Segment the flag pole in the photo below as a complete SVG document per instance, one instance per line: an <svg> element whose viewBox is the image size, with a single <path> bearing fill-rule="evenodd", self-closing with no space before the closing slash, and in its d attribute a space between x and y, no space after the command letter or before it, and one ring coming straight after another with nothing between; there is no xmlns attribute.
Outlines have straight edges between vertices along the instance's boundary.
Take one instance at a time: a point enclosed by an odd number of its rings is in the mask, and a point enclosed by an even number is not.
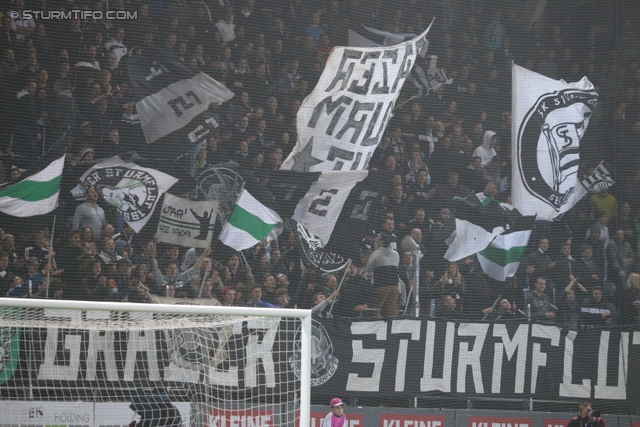
<svg viewBox="0 0 640 427"><path fill-rule="evenodd" d="M496 307L495 306L501 298L502 296L502 294L500 294L497 299L496 299L491 307L492 308ZM483 316L482 321L484 321L488 315L490 313L488 313Z"/></svg>
<svg viewBox="0 0 640 427"><path fill-rule="evenodd" d="M198 298L201 298L202 296L203 288L212 264L211 260L210 260L207 267L205 274L204 274L200 289L199 293Z"/></svg>
<svg viewBox="0 0 640 427"><path fill-rule="evenodd" d="M349 258L348 261L345 266L345 270L342 278L338 286L337 291L339 292L344 281L346 277L348 269L349 269L352 262L352 258ZM330 308L328 312L330 315L332 312L332 310L336 301L336 298L334 298L331 304Z"/></svg>
<svg viewBox="0 0 640 427"><path fill-rule="evenodd" d="M50 237L49 250L49 262L51 262L53 267L53 242L55 233L55 229L57 217L57 212L54 216L51 235ZM50 270L52 269L48 269L47 274L47 282L46 293L45 298L49 299Z"/></svg>

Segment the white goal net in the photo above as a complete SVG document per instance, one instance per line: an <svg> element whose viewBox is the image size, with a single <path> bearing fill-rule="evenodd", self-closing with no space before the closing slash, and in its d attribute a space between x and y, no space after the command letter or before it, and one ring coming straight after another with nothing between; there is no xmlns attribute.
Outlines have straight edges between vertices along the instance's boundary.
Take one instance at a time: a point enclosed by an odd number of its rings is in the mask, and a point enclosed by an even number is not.
<svg viewBox="0 0 640 427"><path fill-rule="evenodd" d="M309 418L310 311L301 310L240 308L185 305L101 303L1 298L0 307L0 426L129 426L133 420L138 427L170 426L193 427L307 427Z"/></svg>

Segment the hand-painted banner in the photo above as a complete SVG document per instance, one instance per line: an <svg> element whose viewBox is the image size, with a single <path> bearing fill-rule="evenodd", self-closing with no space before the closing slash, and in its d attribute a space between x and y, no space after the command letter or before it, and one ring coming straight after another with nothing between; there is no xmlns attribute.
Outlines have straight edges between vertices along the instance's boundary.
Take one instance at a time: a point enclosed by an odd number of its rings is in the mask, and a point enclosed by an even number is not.
<svg viewBox="0 0 640 427"><path fill-rule="evenodd" d="M209 247L212 238L218 206L218 201L192 201L168 194L166 194L164 200L157 230L155 237L160 242L175 244L182 246L204 248Z"/></svg>
<svg viewBox="0 0 640 427"><path fill-rule="evenodd" d="M457 323L452 321L423 319L361 320L334 318L313 322L313 335L317 345L311 373L312 393L347 396L386 396L390 398L412 395L483 397L556 400L596 400L617 403L637 401L639 377L635 375L640 357L640 331L625 331L613 328L572 331L552 325L523 323ZM14 374L0 389L8 395L22 389L27 382L45 393L47 388L83 392L89 384L95 390L108 390L115 384L131 388L164 382L193 383L223 381L229 391L264 387L274 394L300 377L300 352L294 341L299 324L288 320L252 321L242 330L225 325L211 332L211 337L197 335L197 339L211 347L209 352L193 351L189 340L195 336L187 329L150 332L141 330L100 332L77 330L79 323L70 319L67 328L39 325L24 329L20 348L32 348L32 353L20 351L20 361ZM273 372L284 381L271 381L262 375L228 376L232 370L246 372ZM247 334L259 334L272 337L268 342L247 344ZM135 318L142 324L153 321L151 313L136 313ZM95 340L99 340L101 348L118 350L103 351L103 356L95 358ZM43 314L61 320L60 313L50 309ZM72 338L79 344L66 351L64 344ZM82 313L82 319L94 316L96 312ZM265 352L271 352L273 357L264 357Z"/></svg>
<svg viewBox="0 0 640 427"><path fill-rule="evenodd" d="M352 47L337 47L333 49L318 83L312 92L303 102L297 116L298 141L291 154L283 163L282 168L301 172L339 170L361 170L366 167L383 134L392 114L395 103L405 81L410 75L418 54L427 40L428 29L416 38L393 46L364 48Z"/></svg>

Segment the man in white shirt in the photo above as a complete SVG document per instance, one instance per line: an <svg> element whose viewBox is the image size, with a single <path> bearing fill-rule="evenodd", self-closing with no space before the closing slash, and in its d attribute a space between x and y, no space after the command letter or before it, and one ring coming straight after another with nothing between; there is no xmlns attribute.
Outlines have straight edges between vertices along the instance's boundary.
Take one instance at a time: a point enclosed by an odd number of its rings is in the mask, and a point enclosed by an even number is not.
<svg viewBox="0 0 640 427"><path fill-rule="evenodd" d="M21 39L32 34L35 30L35 21L32 19L22 19L22 13L24 6L24 0L15 0L15 9L9 12L9 15L12 19L12 28L16 35L17 40Z"/></svg>
<svg viewBox="0 0 640 427"><path fill-rule="evenodd" d="M223 18L218 21L215 25L220 33L222 41L225 43L232 41L236 38L235 31L234 32L235 25L233 22L233 8L228 6L224 8Z"/></svg>
<svg viewBox="0 0 640 427"><path fill-rule="evenodd" d="M127 47L123 43L125 32L123 28L118 28L115 32L113 38L107 42L104 45L107 50L115 54L115 68L117 68L120 61L128 52Z"/></svg>

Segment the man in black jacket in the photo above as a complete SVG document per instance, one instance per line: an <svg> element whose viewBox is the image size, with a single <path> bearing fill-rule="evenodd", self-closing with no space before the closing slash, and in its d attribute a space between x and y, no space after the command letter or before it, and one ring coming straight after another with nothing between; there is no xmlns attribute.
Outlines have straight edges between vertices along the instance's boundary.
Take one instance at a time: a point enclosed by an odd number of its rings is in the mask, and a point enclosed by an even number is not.
<svg viewBox="0 0 640 427"><path fill-rule="evenodd" d="M370 282L358 274L358 266L353 262L347 270L345 279L340 289L340 295L333 308L332 313L335 317L356 317L360 315L368 308L373 307L375 302L374 289Z"/></svg>

